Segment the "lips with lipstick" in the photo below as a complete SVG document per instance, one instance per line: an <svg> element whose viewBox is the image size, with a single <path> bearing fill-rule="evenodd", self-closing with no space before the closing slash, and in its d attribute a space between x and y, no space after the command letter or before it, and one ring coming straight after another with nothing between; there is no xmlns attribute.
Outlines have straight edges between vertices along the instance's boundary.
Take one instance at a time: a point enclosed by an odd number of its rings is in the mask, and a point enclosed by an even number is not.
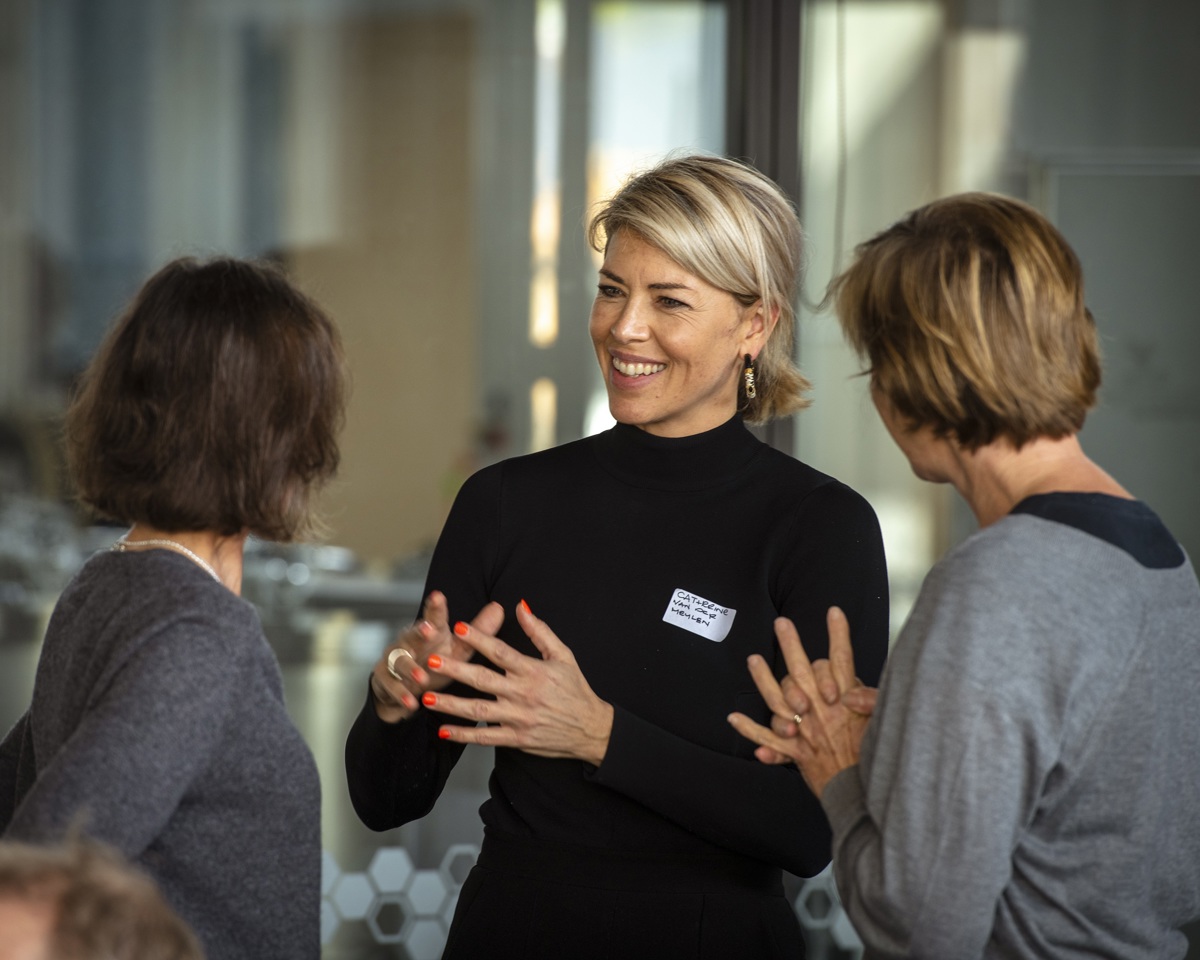
<svg viewBox="0 0 1200 960"><path fill-rule="evenodd" d="M613 356L612 361L614 369L623 375L629 377L646 376L660 372L666 368L666 363L646 363L640 362L628 363Z"/></svg>

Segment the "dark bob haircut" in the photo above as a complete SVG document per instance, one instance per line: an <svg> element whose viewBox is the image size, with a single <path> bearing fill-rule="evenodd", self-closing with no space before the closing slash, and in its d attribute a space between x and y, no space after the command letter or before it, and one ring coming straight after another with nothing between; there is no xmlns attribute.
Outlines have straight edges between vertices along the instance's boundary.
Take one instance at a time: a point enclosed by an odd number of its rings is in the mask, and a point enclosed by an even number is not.
<svg viewBox="0 0 1200 960"><path fill-rule="evenodd" d="M68 465L81 500L102 515L127 524L141 522L169 532L210 530L226 536L245 530L265 539L287 541L312 532L311 495L336 472L339 461L337 438L345 412L344 360L337 330L322 309L269 264L222 257L204 261L184 257L170 262L149 279L115 323L83 375L65 422Z"/></svg>

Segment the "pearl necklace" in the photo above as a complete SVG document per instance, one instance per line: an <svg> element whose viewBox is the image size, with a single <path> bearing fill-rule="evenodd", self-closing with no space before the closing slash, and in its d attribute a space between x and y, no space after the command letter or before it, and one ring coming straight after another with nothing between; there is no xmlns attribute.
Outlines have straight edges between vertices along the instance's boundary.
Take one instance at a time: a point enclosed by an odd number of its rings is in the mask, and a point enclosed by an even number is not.
<svg viewBox="0 0 1200 960"><path fill-rule="evenodd" d="M202 558L181 543L174 540L163 538L154 538L135 541L126 540L127 535L123 535L112 545L111 550L119 552L126 552L130 547L151 546L156 546L174 550L181 553L189 558L202 568L215 580L223 585L222 579L213 567Z"/></svg>

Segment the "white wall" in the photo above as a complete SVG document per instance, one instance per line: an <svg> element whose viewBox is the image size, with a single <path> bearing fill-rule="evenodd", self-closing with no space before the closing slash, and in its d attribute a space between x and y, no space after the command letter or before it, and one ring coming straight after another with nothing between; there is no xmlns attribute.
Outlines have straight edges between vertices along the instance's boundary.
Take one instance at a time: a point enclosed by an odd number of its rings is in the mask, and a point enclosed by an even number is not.
<svg viewBox="0 0 1200 960"><path fill-rule="evenodd" d="M802 218L810 237L807 297L814 302L853 247L909 210L939 196L971 189L996 190L1031 200L1058 223L1083 260L1090 307L1097 318L1106 354L1106 384L1082 437L1090 453L1159 511L1193 556L1200 553L1200 498L1193 492L1200 469L1200 395L1194 376L1200 357L1190 262L1200 245L1200 60L1193 49L1200 34L1200 3L1178 0L844 0L841 27L836 0L813 0L806 7ZM883 526L892 578L894 631L930 563L975 527L968 510L949 491L916 481L878 423L857 365L828 311L806 310L801 321L801 363L816 385L814 407L797 418L797 455L861 490L875 505Z"/></svg>

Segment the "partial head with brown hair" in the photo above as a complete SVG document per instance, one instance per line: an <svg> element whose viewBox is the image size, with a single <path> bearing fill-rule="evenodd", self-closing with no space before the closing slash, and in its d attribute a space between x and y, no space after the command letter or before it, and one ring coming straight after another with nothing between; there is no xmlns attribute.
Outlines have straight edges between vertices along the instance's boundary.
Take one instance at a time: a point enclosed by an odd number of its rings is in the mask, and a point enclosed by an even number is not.
<svg viewBox="0 0 1200 960"><path fill-rule="evenodd" d="M246 530L265 539L288 541L311 531L310 494L335 473L339 460L337 437L344 414L344 361L337 329L318 305L293 286L277 267L221 256L207 261L185 258L171 261L149 279L110 331L83 376L66 421L68 463L81 500L102 515L129 524L141 522L163 531L209 530L227 536Z"/></svg>
<svg viewBox="0 0 1200 960"><path fill-rule="evenodd" d="M811 402L804 395L811 387L794 363L795 305L801 269L802 233L793 205L776 184L749 165L718 156L697 155L671 158L632 178L590 219L588 239L595 250L605 250L618 232L632 234L693 275L730 294L743 309L760 303L765 316L778 318L756 362L757 398L748 398L740 387L736 406L745 420L756 424L800 410Z"/></svg>
<svg viewBox="0 0 1200 960"><path fill-rule="evenodd" d="M1030 205L998 194L968 193L933 201L857 247L855 262L832 282L829 290L848 341L868 363L873 386L913 428L926 427L972 451L1002 438L1017 448L1037 438L1058 439L1080 431L1100 384L1100 358L1094 321L1084 302L1082 270L1077 257L1059 231Z"/></svg>
<svg viewBox="0 0 1200 960"><path fill-rule="evenodd" d="M0 954L0 960L12 957L43 957L47 960L204 960L204 954L194 934L164 900L152 880L125 863L117 854L94 842L77 837L55 847L0 841Z"/></svg>

